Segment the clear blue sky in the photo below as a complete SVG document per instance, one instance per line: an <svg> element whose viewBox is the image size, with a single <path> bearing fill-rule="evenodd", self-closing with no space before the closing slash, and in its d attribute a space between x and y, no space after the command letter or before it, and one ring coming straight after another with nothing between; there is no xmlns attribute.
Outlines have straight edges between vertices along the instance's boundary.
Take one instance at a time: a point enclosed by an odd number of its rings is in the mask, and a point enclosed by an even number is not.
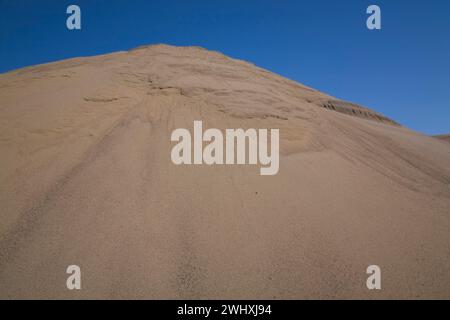
<svg viewBox="0 0 450 320"><path fill-rule="evenodd" d="M309 0L305 1L261 0L76 0L69 1L61 0L0 0L0 73L25 66L79 56L93 55L132 48L143 44L164 43L176 45L197 45L252 62L267 69L343 99L363 104L384 114L411 128L429 134L450 133L450 0L372 0ZM80 5L82 12L82 31L69 31L66 27L66 7L71 4ZM366 8L371 4L380 5L382 12L382 31L369 31L366 27Z"/></svg>

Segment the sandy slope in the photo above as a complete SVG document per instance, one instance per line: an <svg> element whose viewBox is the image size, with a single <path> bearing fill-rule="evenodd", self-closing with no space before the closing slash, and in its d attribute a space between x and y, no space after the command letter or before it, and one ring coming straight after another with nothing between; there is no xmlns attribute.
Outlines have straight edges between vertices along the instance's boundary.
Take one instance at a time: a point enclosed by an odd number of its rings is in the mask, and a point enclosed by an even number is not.
<svg viewBox="0 0 450 320"><path fill-rule="evenodd" d="M75 59L23 69L0 75L0 201L1 205L0 240L0 298L450 298L450 146L447 142L413 132L370 110L346 103L243 62L201 49L154 46L102 56ZM176 127L192 128L193 120L203 120L205 128L280 128L281 146L280 173L275 176L260 176L258 166L174 166L170 159L170 134ZM382 267L382 291L367 291L365 269L372 263ZM66 266L76 264L82 268L82 291L66 290Z"/></svg>

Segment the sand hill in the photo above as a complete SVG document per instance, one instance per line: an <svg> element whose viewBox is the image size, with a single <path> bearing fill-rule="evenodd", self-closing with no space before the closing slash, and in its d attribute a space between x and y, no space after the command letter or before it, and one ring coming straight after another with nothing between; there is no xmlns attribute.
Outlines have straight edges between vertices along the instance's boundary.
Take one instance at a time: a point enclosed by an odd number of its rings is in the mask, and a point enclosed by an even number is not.
<svg viewBox="0 0 450 320"><path fill-rule="evenodd" d="M0 200L1 206L0 239L0 298L311 298L450 298L450 143L406 129L373 110L337 99L247 63L199 48L158 45L93 57L79 58L25 68L0 75ZM206 128L280 128L280 171L276 176L260 176L254 166L175 166L170 159L170 133L177 128L192 128L193 120L202 120ZM73 264L80 265L82 273L82 291L66 290L66 267ZM366 287L366 268L374 263L382 269L382 291L369 291Z"/></svg>

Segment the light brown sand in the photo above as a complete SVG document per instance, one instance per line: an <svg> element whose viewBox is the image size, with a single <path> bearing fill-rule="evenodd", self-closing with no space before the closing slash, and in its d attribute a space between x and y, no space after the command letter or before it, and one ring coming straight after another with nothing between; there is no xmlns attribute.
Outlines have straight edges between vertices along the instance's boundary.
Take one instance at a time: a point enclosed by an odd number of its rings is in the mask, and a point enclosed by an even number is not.
<svg viewBox="0 0 450 320"><path fill-rule="evenodd" d="M160 45L95 57L75 59L23 69L0 75L0 195L1 211L0 234L0 298L278 298L450 298L450 144L409 130L372 111L345 103L246 63L198 48L179 48ZM281 152L279 175L259 176L259 166L174 166L170 159L170 133L177 128L192 128L193 120L203 120L204 128L279 128ZM366 289L366 267L372 264L380 265L382 272L382 291L373 292ZM82 291L66 290L66 267L71 264L80 265L82 273Z"/></svg>

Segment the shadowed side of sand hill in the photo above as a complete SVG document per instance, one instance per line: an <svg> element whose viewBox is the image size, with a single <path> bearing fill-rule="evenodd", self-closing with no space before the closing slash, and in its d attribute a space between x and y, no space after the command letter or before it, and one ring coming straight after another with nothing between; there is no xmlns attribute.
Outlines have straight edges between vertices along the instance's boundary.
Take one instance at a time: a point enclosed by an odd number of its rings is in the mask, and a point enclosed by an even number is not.
<svg viewBox="0 0 450 320"><path fill-rule="evenodd" d="M199 48L158 45L100 56L74 59L22 69L0 75L0 201L2 205L0 228L0 298L185 298L261 299L284 298L449 298L450 276L450 186L450 145L399 126L372 110L345 102L242 61ZM177 127L192 130L194 120L203 120L203 128L280 128L280 170L276 176L260 176L258 166L175 166L170 160L170 135ZM82 291L66 290L66 267L73 264L79 265L82 271ZM374 263L382 269L382 291L368 291L366 268Z"/></svg>

